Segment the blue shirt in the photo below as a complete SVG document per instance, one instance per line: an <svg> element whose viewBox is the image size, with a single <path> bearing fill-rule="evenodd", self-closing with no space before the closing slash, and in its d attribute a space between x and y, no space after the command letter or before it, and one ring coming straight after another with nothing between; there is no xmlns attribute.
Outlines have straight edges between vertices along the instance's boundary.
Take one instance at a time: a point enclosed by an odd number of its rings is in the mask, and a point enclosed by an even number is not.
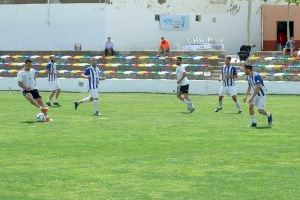
<svg viewBox="0 0 300 200"><path fill-rule="evenodd" d="M257 85L260 85L260 90L257 95L260 96L264 96L266 95L266 91L264 83L262 78L259 73L255 72L253 72L253 75L249 75L247 76L247 80L249 85L252 89L254 93L254 89L255 90Z"/></svg>
<svg viewBox="0 0 300 200"><path fill-rule="evenodd" d="M226 78L226 76L236 76L237 74L237 72L236 67L232 66L233 65L228 66L224 65L222 69L222 74L223 86L235 86L235 78Z"/></svg>
<svg viewBox="0 0 300 200"><path fill-rule="evenodd" d="M88 80L89 84L88 86L89 90L96 89L98 89L100 76L102 73L98 67L97 67L90 66L86 68L84 72L84 75L89 76L90 76Z"/></svg>

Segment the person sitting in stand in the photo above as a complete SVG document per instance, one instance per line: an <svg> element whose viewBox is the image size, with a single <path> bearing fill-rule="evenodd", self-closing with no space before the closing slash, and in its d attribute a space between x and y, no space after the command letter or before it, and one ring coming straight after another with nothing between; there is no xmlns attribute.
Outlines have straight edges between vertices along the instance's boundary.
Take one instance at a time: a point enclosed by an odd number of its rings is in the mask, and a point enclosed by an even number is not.
<svg viewBox="0 0 300 200"><path fill-rule="evenodd" d="M294 52L295 46L295 42L293 37L292 37L286 42L285 47L283 50L283 55L286 56L284 55L288 55L292 56Z"/></svg>
<svg viewBox="0 0 300 200"><path fill-rule="evenodd" d="M160 50L160 55L162 54L164 56L168 56L168 54L170 50L170 44L168 40L167 40L163 37L161 37L160 47L159 52Z"/></svg>
<svg viewBox="0 0 300 200"><path fill-rule="evenodd" d="M111 41L111 37L108 37L108 39L105 45L105 54L106 58L108 56L113 56L115 55L113 42Z"/></svg>

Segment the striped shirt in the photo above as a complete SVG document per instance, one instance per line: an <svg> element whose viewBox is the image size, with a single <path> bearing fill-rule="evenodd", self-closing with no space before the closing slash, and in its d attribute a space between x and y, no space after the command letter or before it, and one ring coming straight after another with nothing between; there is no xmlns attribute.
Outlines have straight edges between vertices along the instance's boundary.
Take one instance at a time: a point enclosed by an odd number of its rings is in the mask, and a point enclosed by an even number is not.
<svg viewBox="0 0 300 200"><path fill-rule="evenodd" d="M102 72L101 73L100 69L97 67L90 66L86 68L84 72L84 75L89 76L88 81L89 83L88 88L89 86L89 90L96 89L98 89L100 76Z"/></svg>
<svg viewBox="0 0 300 200"><path fill-rule="evenodd" d="M248 83L251 88L252 88L253 92L255 91L257 85L260 85L260 89L257 95L260 96L264 96L266 95L266 91L263 80L262 79L259 73L255 72L253 72L253 75L248 75L247 78Z"/></svg>
<svg viewBox="0 0 300 200"><path fill-rule="evenodd" d="M57 79L57 74L56 63L49 62L47 66L48 76L48 81L56 81Z"/></svg>
<svg viewBox="0 0 300 200"><path fill-rule="evenodd" d="M236 67L232 66L233 65L228 66L224 65L222 69L222 74L223 86L235 86L235 78L226 78L226 76L236 76L237 74L237 72Z"/></svg>

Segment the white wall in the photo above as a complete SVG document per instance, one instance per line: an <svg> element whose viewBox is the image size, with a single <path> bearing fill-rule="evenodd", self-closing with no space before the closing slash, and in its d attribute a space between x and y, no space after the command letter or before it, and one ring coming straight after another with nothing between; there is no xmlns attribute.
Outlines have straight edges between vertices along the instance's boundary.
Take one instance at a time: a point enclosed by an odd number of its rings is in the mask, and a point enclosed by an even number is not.
<svg viewBox="0 0 300 200"><path fill-rule="evenodd" d="M100 92L135 92L158 93L175 93L176 89L176 80L140 80L136 79L132 80L117 80L109 79L101 82L100 87ZM300 94L300 82L294 82L274 81L270 82L266 81L265 84L269 94ZM198 81L190 81L190 90L192 94L202 94L200 95L218 94L218 92L221 84L217 81L209 81L202 80ZM62 90L68 92L87 92L87 80L83 79L65 78L60 78L59 81L60 81ZM17 78L7 78L0 77L0 90L20 90L17 84ZM38 78L37 81L38 89L45 91L49 91L48 82L46 78ZM238 91L241 93L245 93L248 85L246 81L237 81Z"/></svg>
<svg viewBox="0 0 300 200"><path fill-rule="evenodd" d="M167 1L167 4L159 5L157 1L149 0L138 1L134 0L115 0L112 5L90 4L50 4L50 14L48 19L48 5L44 4L34 5L0 5L0 17L1 21L0 42L0 50L74 50L74 43L81 43L84 50L101 50L108 34L112 37L118 50L153 50L158 48L158 43L161 36L165 36L171 41L174 49L177 44L184 44L185 40L197 35L203 38L211 37L224 39L226 49L231 53L236 53L241 45L247 42L247 1L237 1L237 5L241 8L240 12L235 15L227 13L228 5L208 5L209 1L191 0L185 0ZM190 14L190 26L189 30L179 31L164 31L159 29L159 22L154 21L154 14ZM252 31L253 43L257 44L259 50L261 42L260 5L256 0L253 4ZM202 22L196 22L195 17L196 13L202 15ZM212 23L212 17L217 17L217 23Z"/></svg>

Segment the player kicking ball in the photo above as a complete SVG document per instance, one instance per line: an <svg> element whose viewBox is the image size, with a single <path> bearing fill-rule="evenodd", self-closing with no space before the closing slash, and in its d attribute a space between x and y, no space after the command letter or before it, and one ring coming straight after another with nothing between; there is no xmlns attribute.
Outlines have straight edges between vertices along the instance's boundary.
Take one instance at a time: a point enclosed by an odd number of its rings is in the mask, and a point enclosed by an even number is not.
<svg viewBox="0 0 300 200"><path fill-rule="evenodd" d="M36 87L36 79L35 70L31 68L32 66L32 62L29 58L25 61L25 65L24 68L19 71L17 75L18 83L19 87L22 89L22 93L25 98L33 105L39 109L44 115L45 117L45 121L51 121L51 120L48 115L48 109L44 104L42 98L39 93L38 89Z"/></svg>
<svg viewBox="0 0 300 200"><path fill-rule="evenodd" d="M269 127L270 126L272 125L272 114L266 111L265 108L266 95L266 91L263 80L262 79L259 73L255 72L253 72L253 68L252 65L245 65L244 68L245 72L247 76L248 84L248 89L246 94L244 98L243 97L243 102L246 103L247 102L247 98L250 94L251 96L249 102L248 100L249 106L249 110L251 121L250 127L257 127L257 124L255 115L254 106L258 108L258 112L263 115L267 117Z"/></svg>
<svg viewBox="0 0 300 200"><path fill-rule="evenodd" d="M176 70L177 82L178 85L177 90L177 95L178 99L185 103L187 106L189 112L192 113L196 110L195 109L189 97L189 80L188 80L186 71L184 67L183 65L182 67L182 57L177 57L176 64L177 66Z"/></svg>
<svg viewBox="0 0 300 200"><path fill-rule="evenodd" d="M98 97L99 81L101 80L105 80L105 78L100 76L102 72L101 72L97 65L97 59L93 58L91 60L91 65L85 69L84 73L81 76L88 79L88 85L90 96L83 99L79 101L76 101L74 102L75 110L77 110L80 104L86 103L89 102L93 102L95 114L93 115L97 116L101 116L102 114L100 113L98 108L99 104L99 95Z"/></svg>

